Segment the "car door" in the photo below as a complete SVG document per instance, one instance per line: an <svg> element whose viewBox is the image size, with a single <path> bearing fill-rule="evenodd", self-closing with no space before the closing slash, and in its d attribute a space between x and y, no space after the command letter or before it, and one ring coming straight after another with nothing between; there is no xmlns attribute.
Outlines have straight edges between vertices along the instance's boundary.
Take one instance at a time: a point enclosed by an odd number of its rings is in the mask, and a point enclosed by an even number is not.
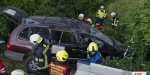
<svg viewBox="0 0 150 75"><path fill-rule="evenodd" d="M80 52L78 43L78 39L75 32L64 31L52 30L51 33L52 33L52 37L53 45L61 46L65 48L64 49L68 52L69 56L69 59L76 59L80 58L80 53L79 55Z"/></svg>
<svg viewBox="0 0 150 75"><path fill-rule="evenodd" d="M44 26L31 26L33 27L29 26L27 26L22 29L20 31L17 36L17 39L14 40L15 43L13 45L13 50L17 52L26 54L31 53L31 47L32 45L29 41L29 37L33 34L38 34L42 37L48 39L49 39L49 32L48 27Z"/></svg>
<svg viewBox="0 0 150 75"><path fill-rule="evenodd" d="M110 55L110 52L112 52L111 49L113 47L111 47L105 42L104 41L97 38L93 36L86 34L81 33L77 35L80 37L80 47L81 45L80 50L81 52L82 50L81 54L82 56L80 57L85 58L86 57L87 49L88 45L92 42L96 42L99 48L100 53L101 51L102 56L105 56L103 57Z"/></svg>

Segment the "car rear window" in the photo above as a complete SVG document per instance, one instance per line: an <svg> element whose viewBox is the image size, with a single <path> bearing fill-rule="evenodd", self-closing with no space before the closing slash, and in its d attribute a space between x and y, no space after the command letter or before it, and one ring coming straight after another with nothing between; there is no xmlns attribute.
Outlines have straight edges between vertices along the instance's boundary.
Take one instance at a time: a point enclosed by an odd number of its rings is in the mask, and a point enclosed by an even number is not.
<svg viewBox="0 0 150 75"><path fill-rule="evenodd" d="M90 28L91 34L101 39L102 40L103 40L109 44L109 45L114 46L114 44L112 40L107 36L100 32L98 29L92 27Z"/></svg>
<svg viewBox="0 0 150 75"><path fill-rule="evenodd" d="M48 39L49 39L49 32L48 28L44 27L27 27L23 28L19 34L18 38L19 36L19 39L29 39L30 35L34 34L38 34L42 37Z"/></svg>
<svg viewBox="0 0 150 75"><path fill-rule="evenodd" d="M19 38L22 39L28 39L29 37L28 33L29 35L29 27L27 27L23 29L19 34Z"/></svg>

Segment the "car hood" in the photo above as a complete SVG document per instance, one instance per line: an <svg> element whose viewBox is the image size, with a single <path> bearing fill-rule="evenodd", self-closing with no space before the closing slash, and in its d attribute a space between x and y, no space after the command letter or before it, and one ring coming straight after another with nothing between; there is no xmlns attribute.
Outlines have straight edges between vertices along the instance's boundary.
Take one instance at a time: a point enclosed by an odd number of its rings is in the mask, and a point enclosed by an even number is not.
<svg viewBox="0 0 150 75"><path fill-rule="evenodd" d="M121 53L125 53L127 49L127 47L115 39L110 37L113 41L114 42L114 46L117 51Z"/></svg>
<svg viewBox="0 0 150 75"><path fill-rule="evenodd" d="M21 18L28 18L29 17L27 13L20 9L12 6L1 6L0 9L0 14L4 16L5 16L5 17L10 19L10 18L6 16L10 16L20 21L23 19Z"/></svg>

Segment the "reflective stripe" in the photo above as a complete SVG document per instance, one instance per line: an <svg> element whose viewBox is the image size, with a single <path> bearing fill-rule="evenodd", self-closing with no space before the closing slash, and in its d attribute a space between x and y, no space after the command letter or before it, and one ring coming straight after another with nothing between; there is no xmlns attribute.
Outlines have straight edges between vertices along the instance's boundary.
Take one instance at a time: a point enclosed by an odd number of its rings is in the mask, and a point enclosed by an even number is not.
<svg viewBox="0 0 150 75"><path fill-rule="evenodd" d="M114 20L114 21L112 25L115 26L117 26L117 24L119 21L115 19Z"/></svg>
<svg viewBox="0 0 150 75"><path fill-rule="evenodd" d="M3 67L1 70L0 68L0 73L5 73L5 69Z"/></svg>
<svg viewBox="0 0 150 75"><path fill-rule="evenodd" d="M44 47L47 47L45 46L47 45L43 44Z"/></svg>
<svg viewBox="0 0 150 75"><path fill-rule="evenodd" d="M43 62L44 60L45 59L41 59L35 58L35 60L39 62Z"/></svg>
<svg viewBox="0 0 150 75"><path fill-rule="evenodd" d="M47 57L46 53L49 49L49 45L46 46L45 44L42 45L47 47L45 47L45 48L42 53L43 53L45 62L45 66L43 67L37 67L39 70L44 69L49 67L47 59Z"/></svg>
<svg viewBox="0 0 150 75"><path fill-rule="evenodd" d="M63 64L59 66L56 66L53 61L52 63L51 61L50 66L50 70L52 75L62 75L60 74L65 75L66 75L66 72L68 68L67 66Z"/></svg>

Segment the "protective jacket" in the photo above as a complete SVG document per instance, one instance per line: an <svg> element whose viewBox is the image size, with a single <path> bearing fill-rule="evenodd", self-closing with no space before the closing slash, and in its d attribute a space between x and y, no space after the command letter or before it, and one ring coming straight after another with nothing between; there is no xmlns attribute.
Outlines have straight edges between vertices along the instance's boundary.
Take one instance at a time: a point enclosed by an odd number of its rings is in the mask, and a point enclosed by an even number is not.
<svg viewBox="0 0 150 75"><path fill-rule="evenodd" d="M51 59L50 45L49 40L43 39L41 43L40 43L36 46L34 46L32 52L33 50L33 54L35 58L35 62L36 60L38 62L37 67L38 71L42 72L41 71L45 74L44 75L49 75L48 68L49 67L48 64L50 63ZM45 70L45 73L44 72Z"/></svg>
<svg viewBox="0 0 150 75"><path fill-rule="evenodd" d="M70 68L64 64L56 60L53 62L51 62L49 66L50 66L50 69L51 75L71 75L71 68Z"/></svg>
<svg viewBox="0 0 150 75"><path fill-rule="evenodd" d="M90 56L87 61L91 63L101 63L102 61L102 57L100 52L98 50L92 57L89 53L88 55Z"/></svg>
<svg viewBox="0 0 150 75"><path fill-rule="evenodd" d="M104 18L106 15L106 11L104 10L98 10L97 15L96 13L96 17L100 18Z"/></svg>
<svg viewBox="0 0 150 75"><path fill-rule="evenodd" d="M113 26L117 26L117 25L119 21L118 15L116 14L112 19L112 24Z"/></svg>
<svg viewBox="0 0 150 75"><path fill-rule="evenodd" d="M5 72L4 66L1 60L0 61L0 75L6 75L6 70Z"/></svg>

